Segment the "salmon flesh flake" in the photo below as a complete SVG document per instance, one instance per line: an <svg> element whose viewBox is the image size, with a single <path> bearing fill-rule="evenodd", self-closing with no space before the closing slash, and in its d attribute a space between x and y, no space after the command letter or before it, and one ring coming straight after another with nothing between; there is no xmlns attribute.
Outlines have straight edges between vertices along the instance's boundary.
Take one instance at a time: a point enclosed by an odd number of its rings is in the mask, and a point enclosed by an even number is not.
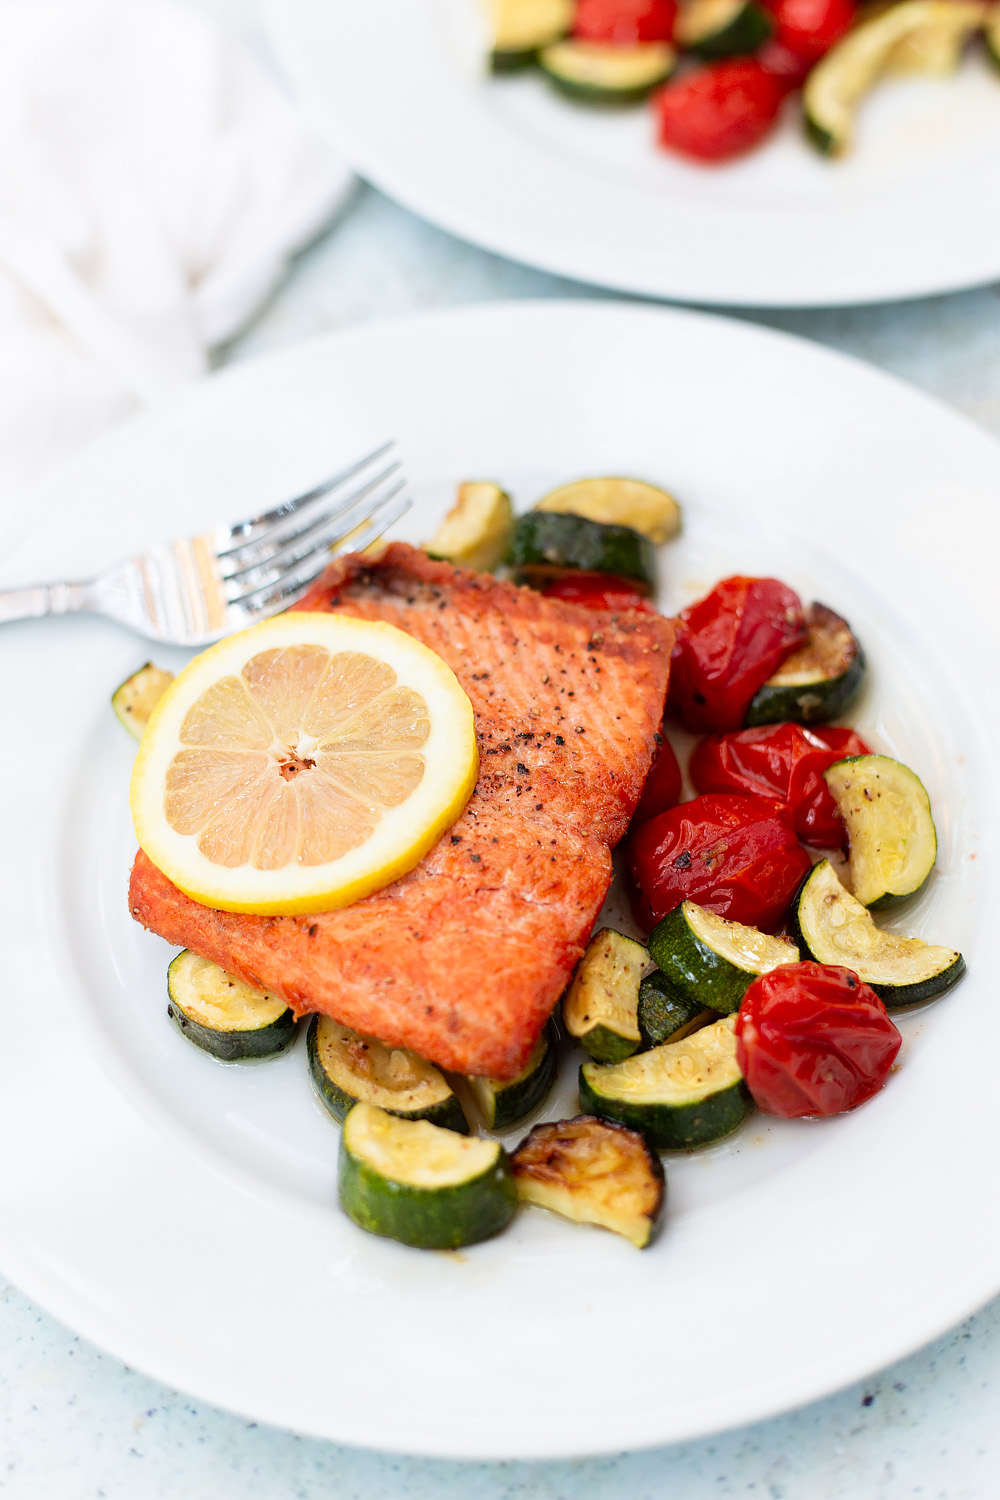
<svg viewBox="0 0 1000 1500"><path fill-rule="evenodd" d="M454 670L475 711L481 770L473 795L457 822L409 874L346 908L307 916L254 916L213 910L180 893L140 850L131 875L130 908L136 920L165 939L212 960L248 983L275 992L298 1013L318 1012L458 1072L504 1079L517 1075L582 953L612 880L611 848L623 837L648 773L665 701L673 639L673 622L649 613L603 614L431 559L418 550L396 542L375 562L353 554L337 560L297 607L392 623L430 647Z"/></svg>

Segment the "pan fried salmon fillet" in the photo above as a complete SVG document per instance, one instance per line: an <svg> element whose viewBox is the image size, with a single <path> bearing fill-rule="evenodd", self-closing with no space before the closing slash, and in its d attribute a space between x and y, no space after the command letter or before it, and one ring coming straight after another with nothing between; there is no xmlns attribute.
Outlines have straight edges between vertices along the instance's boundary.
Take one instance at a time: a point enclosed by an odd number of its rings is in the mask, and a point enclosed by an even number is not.
<svg viewBox="0 0 1000 1500"><path fill-rule="evenodd" d="M432 559L397 542L376 563L353 554L334 563L298 607L390 622L422 641L451 665L474 707L481 762L476 789L457 823L409 874L349 907L312 916L254 916L211 910L183 894L139 851L129 884L132 916L165 939L213 960L246 981L281 995L299 1014L318 1011L457 1072L507 1078L519 1072L585 946L611 881L611 849L625 833L650 765L668 682L674 625L662 617L637 613L601 614Z"/></svg>

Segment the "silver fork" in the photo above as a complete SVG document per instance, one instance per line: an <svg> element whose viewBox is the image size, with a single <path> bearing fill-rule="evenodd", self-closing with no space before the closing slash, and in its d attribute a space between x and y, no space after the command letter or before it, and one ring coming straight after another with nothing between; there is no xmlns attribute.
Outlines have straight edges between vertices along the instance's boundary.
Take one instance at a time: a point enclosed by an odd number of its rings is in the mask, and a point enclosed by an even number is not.
<svg viewBox="0 0 1000 1500"><path fill-rule="evenodd" d="M303 494L257 516L203 534L160 545L116 565L89 581L57 583L0 591L0 622L75 612L100 613L155 641L184 646L202 646L269 616L301 597L349 537L351 550L362 551L408 510L412 502L400 495L405 486L398 459L381 464L393 446L391 441Z"/></svg>

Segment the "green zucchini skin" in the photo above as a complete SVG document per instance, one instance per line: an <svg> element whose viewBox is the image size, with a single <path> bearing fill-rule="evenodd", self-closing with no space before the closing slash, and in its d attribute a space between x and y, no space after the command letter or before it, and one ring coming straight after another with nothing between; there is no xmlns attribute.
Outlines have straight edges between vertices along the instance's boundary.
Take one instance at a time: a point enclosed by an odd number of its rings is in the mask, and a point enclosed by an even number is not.
<svg viewBox="0 0 1000 1500"><path fill-rule="evenodd" d="M350 1146L350 1114L341 1137L338 1185L339 1201L346 1214L363 1230L420 1249L455 1249L491 1238L506 1228L517 1210L517 1194L510 1159L498 1142L495 1163L479 1176L451 1186L433 1188L417 1187L382 1175Z"/></svg>
<svg viewBox="0 0 1000 1500"><path fill-rule="evenodd" d="M750 54L770 38L774 30L773 20L764 8L753 0L747 0L736 8L731 19L723 25L698 35L684 27L682 10L677 33L678 39L688 52L705 61Z"/></svg>
<svg viewBox="0 0 1000 1500"><path fill-rule="evenodd" d="M539 47L511 50L494 50L489 57L489 68L492 73L498 75L511 74L527 70L538 63Z"/></svg>
<svg viewBox="0 0 1000 1500"><path fill-rule="evenodd" d="M615 80L615 59L623 55L624 49L611 47L598 48L595 44L576 42L571 37L543 49L539 55L539 64L548 81L565 97L582 104L613 109L641 103L657 87L667 80L677 67L677 54L665 44L643 44L651 49L644 68L627 70L622 65ZM599 79L595 69L586 67L587 56L596 54L608 60L607 76Z"/></svg>
<svg viewBox="0 0 1000 1500"><path fill-rule="evenodd" d="M864 684L867 668L864 652L846 621L825 606L814 603L807 615L808 640L805 647L793 655L774 676L758 690L750 704L744 720L745 727L790 721L806 725L828 723L843 715L857 698ZM842 669L828 676L818 667L815 677L807 682L791 683L786 680L799 660L822 640L832 641L839 638L842 644Z"/></svg>
<svg viewBox="0 0 1000 1500"><path fill-rule="evenodd" d="M760 969L738 967L699 935L689 919L688 909L696 904L684 902L660 921L650 934L649 943L650 955L679 995L690 1003L709 1008L723 1015L737 1012L748 987L759 975ZM789 944L785 963L798 961L798 952Z"/></svg>
<svg viewBox="0 0 1000 1500"><path fill-rule="evenodd" d="M600 523L569 514L533 511L520 516L516 522L506 560L520 581L535 581L567 571L579 570L610 574L630 580L640 591L649 592L657 581L655 548L648 538L628 526Z"/></svg>
<svg viewBox="0 0 1000 1500"><path fill-rule="evenodd" d="M825 860L818 863L802 883L792 906L791 924L798 944L806 955L823 964L840 964L851 969L878 994L887 1008L904 1008L939 998L960 981L967 971L964 957L953 950L953 960L921 980L893 983L878 977L865 961L875 944L864 943L857 953L845 952L843 944L833 944L824 940L821 918L826 905L824 895L848 909L851 916L874 932L874 923L863 906L842 888L829 862Z"/></svg>
<svg viewBox="0 0 1000 1500"><path fill-rule="evenodd" d="M653 1148L663 1150L690 1149L723 1138L736 1130L753 1108L753 1103L746 1085L742 1080L698 1102L685 1106L660 1107L647 1104L636 1104L606 1096L587 1077L595 1065L585 1063L580 1070L579 1094L581 1111L617 1122L641 1133Z"/></svg>
<svg viewBox="0 0 1000 1500"><path fill-rule="evenodd" d="M286 1008L273 1022L254 1028L219 1029L198 1021L184 1005L180 997L187 979L187 968L198 959L188 950L184 950L171 961L167 972L168 1016L186 1040L223 1062L238 1062L260 1060L278 1055L292 1045L298 1033L299 1024L291 1008ZM223 978L225 973L214 964L210 967ZM240 983L231 977L230 983Z"/></svg>
<svg viewBox="0 0 1000 1500"><path fill-rule="evenodd" d="M852 888L861 902L872 910L892 907L916 894L931 876L937 857L937 837L928 795L920 779L909 768L885 755L847 757L824 772L824 777L847 827ZM895 885L882 869L873 875L869 867L878 863L878 850L893 833L892 813L881 813L883 780L889 795L895 790L900 801L911 800L911 826L922 839L924 848L920 857L910 857L908 874L894 877ZM865 879L858 880L863 868Z"/></svg>
<svg viewBox="0 0 1000 1500"><path fill-rule="evenodd" d="M307 1027L307 1052L311 1077L321 1100L335 1120L342 1123L348 1113L360 1099L360 1095L352 1095L336 1083L324 1069L319 1050L317 1036L322 1017L314 1014ZM469 1126L457 1096L450 1092L448 1097L418 1111L386 1110L400 1118L412 1120L422 1119L460 1134L469 1134Z"/></svg>
<svg viewBox="0 0 1000 1500"><path fill-rule="evenodd" d="M638 1022L644 1048L647 1049L688 1035L701 1025L717 1019L717 1013L704 1007L700 1002L690 1000L679 994L665 974L657 970L645 977L640 986L638 1008Z"/></svg>
<svg viewBox="0 0 1000 1500"><path fill-rule="evenodd" d="M550 1020L540 1036L541 1049L537 1056L533 1054L526 1069L511 1082L482 1078L470 1078L469 1082L487 1129L500 1132L512 1127L540 1106L551 1090L557 1067L558 1047L555 1029Z"/></svg>

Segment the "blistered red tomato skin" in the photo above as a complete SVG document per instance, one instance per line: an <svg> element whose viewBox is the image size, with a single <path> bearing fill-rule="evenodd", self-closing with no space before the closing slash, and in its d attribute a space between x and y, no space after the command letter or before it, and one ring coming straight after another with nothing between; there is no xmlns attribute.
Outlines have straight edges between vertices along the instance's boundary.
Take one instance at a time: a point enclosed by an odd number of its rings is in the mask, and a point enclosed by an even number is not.
<svg viewBox="0 0 1000 1500"><path fill-rule="evenodd" d="M657 137L660 145L701 161L721 161L737 156L755 147L772 131L787 91L785 85L754 58L736 58L704 67L667 82L652 98L657 124Z"/></svg>
<svg viewBox="0 0 1000 1500"><path fill-rule="evenodd" d="M775 22L775 41L809 66L818 61L838 41L842 38L854 23L857 11L853 0L766 0Z"/></svg>
<svg viewBox="0 0 1000 1500"><path fill-rule="evenodd" d="M672 38L677 9L676 0L578 0L572 35L581 40L615 46L631 46L638 43L668 41Z"/></svg>
<svg viewBox="0 0 1000 1500"><path fill-rule="evenodd" d="M630 838L629 866L637 892L636 916L650 928L687 898L722 916L771 932L782 923L799 883L812 866L808 855L798 842L789 813L777 803L767 803L763 799L730 794L705 794L663 813L637 828Z"/></svg>
<svg viewBox="0 0 1000 1500"><path fill-rule="evenodd" d="M589 608L617 612L632 610L648 613L656 613L649 600L635 590L627 580L605 574L582 571L575 574L555 579L544 585L540 591L544 596L582 605Z"/></svg>
<svg viewBox="0 0 1000 1500"><path fill-rule="evenodd" d="M667 706L691 731L733 731L741 728L747 709L756 692L805 638L805 621L800 598L795 591L777 579L735 576L722 580L705 596L679 613Z"/></svg>
<svg viewBox="0 0 1000 1500"><path fill-rule="evenodd" d="M699 792L735 792L777 800L790 808L798 837L806 844L824 848L840 848L846 837L845 826L822 773L841 758L872 753L864 740L851 729L823 726L805 728L795 723L778 723L730 733L708 735L695 746L689 765L691 779Z"/></svg>
<svg viewBox="0 0 1000 1500"><path fill-rule="evenodd" d="M753 1099L762 1111L786 1118L814 1117L842 1113L864 1103L882 1088L903 1040L876 993L847 968L810 962L781 966L751 983L741 1004L736 1024L737 1059Z"/></svg>
<svg viewBox="0 0 1000 1500"><path fill-rule="evenodd" d="M632 826L635 830L643 823L679 804L682 792L682 772L673 748L661 731L660 738L643 790L640 800L632 819Z"/></svg>

